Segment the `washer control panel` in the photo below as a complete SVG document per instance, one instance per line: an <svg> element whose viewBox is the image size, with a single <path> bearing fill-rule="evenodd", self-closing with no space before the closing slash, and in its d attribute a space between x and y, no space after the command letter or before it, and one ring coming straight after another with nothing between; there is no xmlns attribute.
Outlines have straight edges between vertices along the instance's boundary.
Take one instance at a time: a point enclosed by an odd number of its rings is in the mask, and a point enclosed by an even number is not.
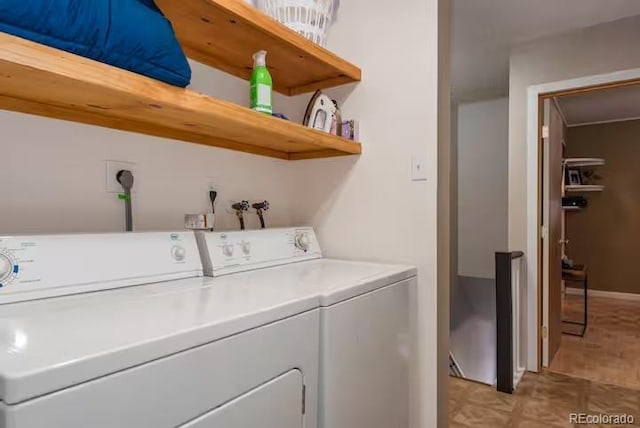
<svg viewBox="0 0 640 428"><path fill-rule="evenodd" d="M142 232L135 233L78 234L68 235L18 236L0 237L0 304L70 294L197 276L202 276L202 266L194 232Z"/></svg>
<svg viewBox="0 0 640 428"><path fill-rule="evenodd" d="M323 257L313 227L301 227L299 228L282 228L232 232L197 232L197 238L202 258L205 275L215 276L273 266Z"/></svg>

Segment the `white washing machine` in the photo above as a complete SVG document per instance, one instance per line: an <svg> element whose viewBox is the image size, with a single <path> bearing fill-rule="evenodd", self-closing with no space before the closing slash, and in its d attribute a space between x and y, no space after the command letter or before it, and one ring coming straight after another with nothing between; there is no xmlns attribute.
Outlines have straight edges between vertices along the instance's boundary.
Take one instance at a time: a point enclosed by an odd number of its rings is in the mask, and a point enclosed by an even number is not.
<svg viewBox="0 0 640 428"><path fill-rule="evenodd" d="M412 355L410 325L410 293L416 285L416 270L412 267L338 260L323 258L319 244L311 227L241 232L217 233L202 233L197 235L203 258L205 275L241 278L248 275L259 275L267 282L284 283L293 279L303 295L317 295L317 304L320 309L320 351L319 428L407 428L409 424L409 364ZM254 272L237 273L251 269L260 269ZM284 266L273 267L276 263ZM284 282L277 278L287 278Z"/></svg>
<svg viewBox="0 0 640 428"><path fill-rule="evenodd" d="M319 349L319 314L317 294L297 286L302 280L292 271L270 276L257 271L217 278L204 278L194 234L186 232L0 237L0 428L152 428L175 427L204 428L315 428L317 424Z"/></svg>

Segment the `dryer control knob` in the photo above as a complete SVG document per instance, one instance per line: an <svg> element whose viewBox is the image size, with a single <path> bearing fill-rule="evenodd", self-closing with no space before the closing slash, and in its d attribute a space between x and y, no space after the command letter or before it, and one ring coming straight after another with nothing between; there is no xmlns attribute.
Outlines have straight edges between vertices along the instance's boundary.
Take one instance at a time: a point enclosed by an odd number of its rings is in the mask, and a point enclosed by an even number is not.
<svg viewBox="0 0 640 428"><path fill-rule="evenodd" d="M251 250L251 243L248 241L242 241L240 245L242 250L243 254L248 256L250 254Z"/></svg>
<svg viewBox="0 0 640 428"><path fill-rule="evenodd" d="M186 256L186 251L184 247L177 245L172 247L171 252L172 256L174 260L179 262L184 260Z"/></svg>
<svg viewBox="0 0 640 428"><path fill-rule="evenodd" d="M229 244L225 244L222 248L223 252L224 255L228 257L232 257L234 252L234 250L233 245Z"/></svg>
<svg viewBox="0 0 640 428"><path fill-rule="evenodd" d="M308 251L311 243L308 234L305 232L301 232L295 235L295 245L297 248L306 252Z"/></svg>
<svg viewBox="0 0 640 428"><path fill-rule="evenodd" d="M14 266L12 260L6 254L0 253L0 284L3 284L12 275Z"/></svg>

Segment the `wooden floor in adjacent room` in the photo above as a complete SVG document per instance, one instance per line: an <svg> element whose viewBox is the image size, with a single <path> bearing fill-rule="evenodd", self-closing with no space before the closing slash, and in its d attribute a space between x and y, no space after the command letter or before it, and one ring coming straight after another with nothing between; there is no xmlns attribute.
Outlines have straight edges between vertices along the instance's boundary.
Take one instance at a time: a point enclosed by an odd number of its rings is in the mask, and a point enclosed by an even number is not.
<svg viewBox="0 0 640 428"><path fill-rule="evenodd" d="M584 337L563 335L560 348L549 368L551 371L603 383L640 390L640 301L632 301L589 296L589 313L588 326ZM582 316L583 304L582 296L567 295L564 301L563 319L579 320ZM576 331L577 326L565 324L565 330Z"/></svg>
<svg viewBox="0 0 640 428"><path fill-rule="evenodd" d="M608 414L626 414L633 415L635 419L635 426L640 426L640 391L595 382L580 378L571 377L546 371L540 374L526 373L514 395L497 392L494 387L450 377L449 388L449 414L450 428L505 428L509 427L528 428L545 428L580 427L585 426L571 424L569 417L571 413Z"/></svg>

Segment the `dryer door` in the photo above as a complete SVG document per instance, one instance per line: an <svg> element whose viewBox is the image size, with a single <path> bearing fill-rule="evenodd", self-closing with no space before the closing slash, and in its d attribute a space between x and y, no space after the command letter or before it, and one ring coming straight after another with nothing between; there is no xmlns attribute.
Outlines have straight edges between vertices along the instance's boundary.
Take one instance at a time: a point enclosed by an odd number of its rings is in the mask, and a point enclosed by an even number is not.
<svg viewBox="0 0 640 428"><path fill-rule="evenodd" d="M292 370L238 397L183 425L179 428L299 428L303 428L304 396L303 376L299 370Z"/></svg>

